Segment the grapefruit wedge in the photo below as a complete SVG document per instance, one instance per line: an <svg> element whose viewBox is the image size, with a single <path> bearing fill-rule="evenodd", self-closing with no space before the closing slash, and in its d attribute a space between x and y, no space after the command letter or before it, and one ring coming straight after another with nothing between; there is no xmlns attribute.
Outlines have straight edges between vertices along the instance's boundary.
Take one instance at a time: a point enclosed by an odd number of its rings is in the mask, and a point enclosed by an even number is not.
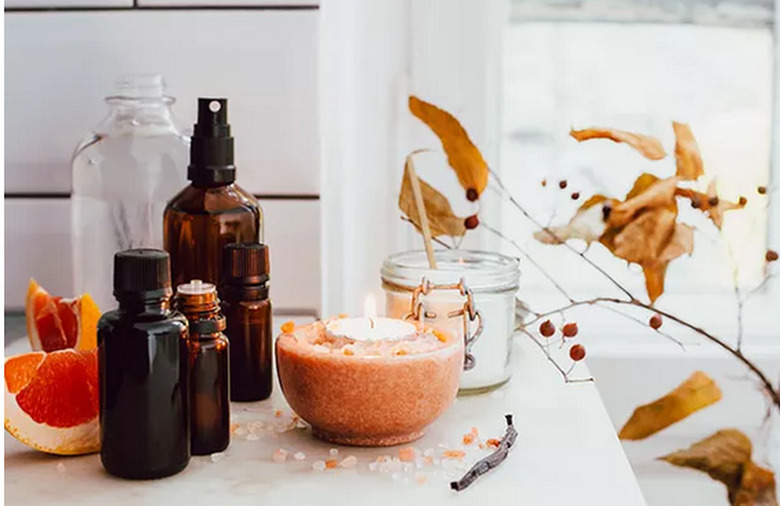
<svg viewBox="0 0 780 506"><path fill-rule="evenodd" d="M5 359L4 367L5 401L5 429L22 443L44 452L61 455L75 455L96 452L100 446L99 431L98 366L96 349L85 351L67 349L50 353L34 352L13 356Z"/></svg>
<svg viewBox="0 0 780 506"><path fill-rule="evenodd" d="M29 285L25 303L25 309L28 337L33 350L49 352L69 348L88 350L96 347L96 332L97 322L100 316L100 311L89 294L84 294L74 299L68 299L52 296L32 278Z"/></svg>

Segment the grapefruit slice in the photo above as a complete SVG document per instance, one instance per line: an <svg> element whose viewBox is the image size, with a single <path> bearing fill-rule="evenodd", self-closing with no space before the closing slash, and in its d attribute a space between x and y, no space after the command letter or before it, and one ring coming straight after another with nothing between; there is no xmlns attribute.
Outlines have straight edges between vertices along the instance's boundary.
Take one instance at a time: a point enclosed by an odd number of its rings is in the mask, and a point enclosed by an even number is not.
<svg viewBox="0 0 780 506"><path fill-rule="evenodd" d="M67 348L86 350L96 347L96 332L97 322L100 316L100 311L89 294L84 294L74 299L67 299L52 296L33 279L31 278L25 304L25 309L28 337L33 350L49 352Z"/></svg>
<svg viewBox="0 0 780 506"><path fill-rule="evenodd" d="M100 446L98 417L99 413L97 349L82 351L67 349L50 353L33 352L7 358L4 365L5 389L5 429L18 440L26 445L44 452L61 455L75 455L96 452Z"/></svg>

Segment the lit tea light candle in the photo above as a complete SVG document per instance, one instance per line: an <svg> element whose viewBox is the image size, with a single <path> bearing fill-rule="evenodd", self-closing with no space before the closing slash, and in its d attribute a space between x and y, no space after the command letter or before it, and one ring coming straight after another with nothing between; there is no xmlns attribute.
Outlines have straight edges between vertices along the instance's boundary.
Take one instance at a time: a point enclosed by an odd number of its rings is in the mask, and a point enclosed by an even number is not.
<svg viewBox="0 0 780 506"><path fill-rule="evenodd" d="M370 294L366 299L364 307L364 318L342 318L330 321L326 325L327 331L331 336L345 338L358 341L399 340L414 335L417 331L416 327L411 323L401 320L381 317L377 317L376 299Z"/></svg>

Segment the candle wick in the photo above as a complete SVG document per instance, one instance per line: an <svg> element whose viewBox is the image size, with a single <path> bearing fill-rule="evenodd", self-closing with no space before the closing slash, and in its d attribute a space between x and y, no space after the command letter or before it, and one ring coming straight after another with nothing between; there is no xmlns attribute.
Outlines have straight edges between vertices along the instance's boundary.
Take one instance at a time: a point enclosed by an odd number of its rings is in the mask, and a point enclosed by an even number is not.
<svg viewBox="0 0 780 506"><path fill-rule="evenodd" d="M370 325L370 329L372 329L372 331L375 327L375 322L373 317L370 317L369 319Z"/></svg>

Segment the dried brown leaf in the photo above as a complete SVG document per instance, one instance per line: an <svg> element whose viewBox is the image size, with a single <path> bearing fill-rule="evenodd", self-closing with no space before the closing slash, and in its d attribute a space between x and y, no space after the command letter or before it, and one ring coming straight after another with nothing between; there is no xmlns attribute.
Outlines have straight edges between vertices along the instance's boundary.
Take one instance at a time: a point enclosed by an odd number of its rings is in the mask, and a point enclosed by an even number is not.
<svg viewBox="0 0 780 506"><path fill-rule="evenodd" d="M623 227L621 231L615 235L613 254L629 262L640 264L655 262L660 258L661 254L669 243L674 232L677 213L664 207L659 207L644 212Z"/></svg>
<svg viewBox="0 0 780 506"><path fill-rule="evenodd" d="M685 418L695 412L720 400L721 396L721 391L712 379L701 371L697 371L675 389L664 396L648 404L637 407L631 417L622 428L619 434L620 439L627 440L636 440L643 439Z"/></svg>
<svg viewBox="0 0 780 506"><path fill-rule="evenodd" d="M642 265L643 273L645 278L646 290L651 303L655 303L655 300L663 294L665 287L665 276L668 265L668 263L656 262L649 262Z"/></svg>
<svg viewBox="0 0 780 506"><path fill-rule="evenodd" d="M447 198L419 177L418 178L432 236L436 237L443 235L458 237L463 236L466 232L464 219L455 215ZM419 231L421 230L420 217L416 205L408 168L405 168L399 199L399 207Z"/></svg>
<svg viewBox="0 0 780 506"><path fill-rule="evenodd" d="M672 237L664 249L659 256L657 261L667 263L685 254L689 255L693 253L694 243L694 239L693 228L686 224L676 223Z"/></svg>
<svg viewBox="0 0 780 506"><path fill-rule="evenodd" d="M462 187L469 193L470 189L476 193L476 197L482 194L487 185L489 173L487 164L478 148L473 144L465 130L456 118L449 113L437 107L414 96L409 96L409 108L412 113L426 124L439 138L448 157L449 164L454 170Z"/></svg>
<svg viewBox="0 0 780 506"><path fill-rule="evenodd" d="M600 138L609 139L615 142L628 144L650 160L658 160L665 157L666 153L662 145L659 140L653 137L614 129L594 127L580 130L571 130L569 134L579 142L587 140Z"/></svg>
<svg viewBox="0 0 780 506"><path fill-rule="evenodd" d="M732 506L777 506L775 491L776 487L774 473L755 464L751 459L752 445L748 437L737 429L724 429L692 445L687 449L678 451L660 458L676 466L691 468L707 473L712 478L725 484L727 488L729 501Z"/></svg>
<svg viewBox="0 0 780 506"><path fill-rule="evenodd" d="M673 122L673 127L676 139L675 153L678 177L685 180L694 180L704 174L702 158L696 141L688 124L683 123Z"/></svg>
<svg viewBox="0 0 780 506"><path fill-rule="evenodd" d="M750 461L745 464L743 471L739 489L733 495L730 502L734 506L778 506L776 492L776 486L774 473L767 469L761 467Z"/></svg>
<svg viewBox="0 0 780 506"><path fill-rule="evenodd" d="M610 226L618 227L623 226L636 217L639 212L643 210L661 207L670 207L676 214L675 195L678 179L673 177L661 180L650 174L645 173L638 177L632 189L628 194L625 201L619 203L614 206L608 220Z"/></svg>

